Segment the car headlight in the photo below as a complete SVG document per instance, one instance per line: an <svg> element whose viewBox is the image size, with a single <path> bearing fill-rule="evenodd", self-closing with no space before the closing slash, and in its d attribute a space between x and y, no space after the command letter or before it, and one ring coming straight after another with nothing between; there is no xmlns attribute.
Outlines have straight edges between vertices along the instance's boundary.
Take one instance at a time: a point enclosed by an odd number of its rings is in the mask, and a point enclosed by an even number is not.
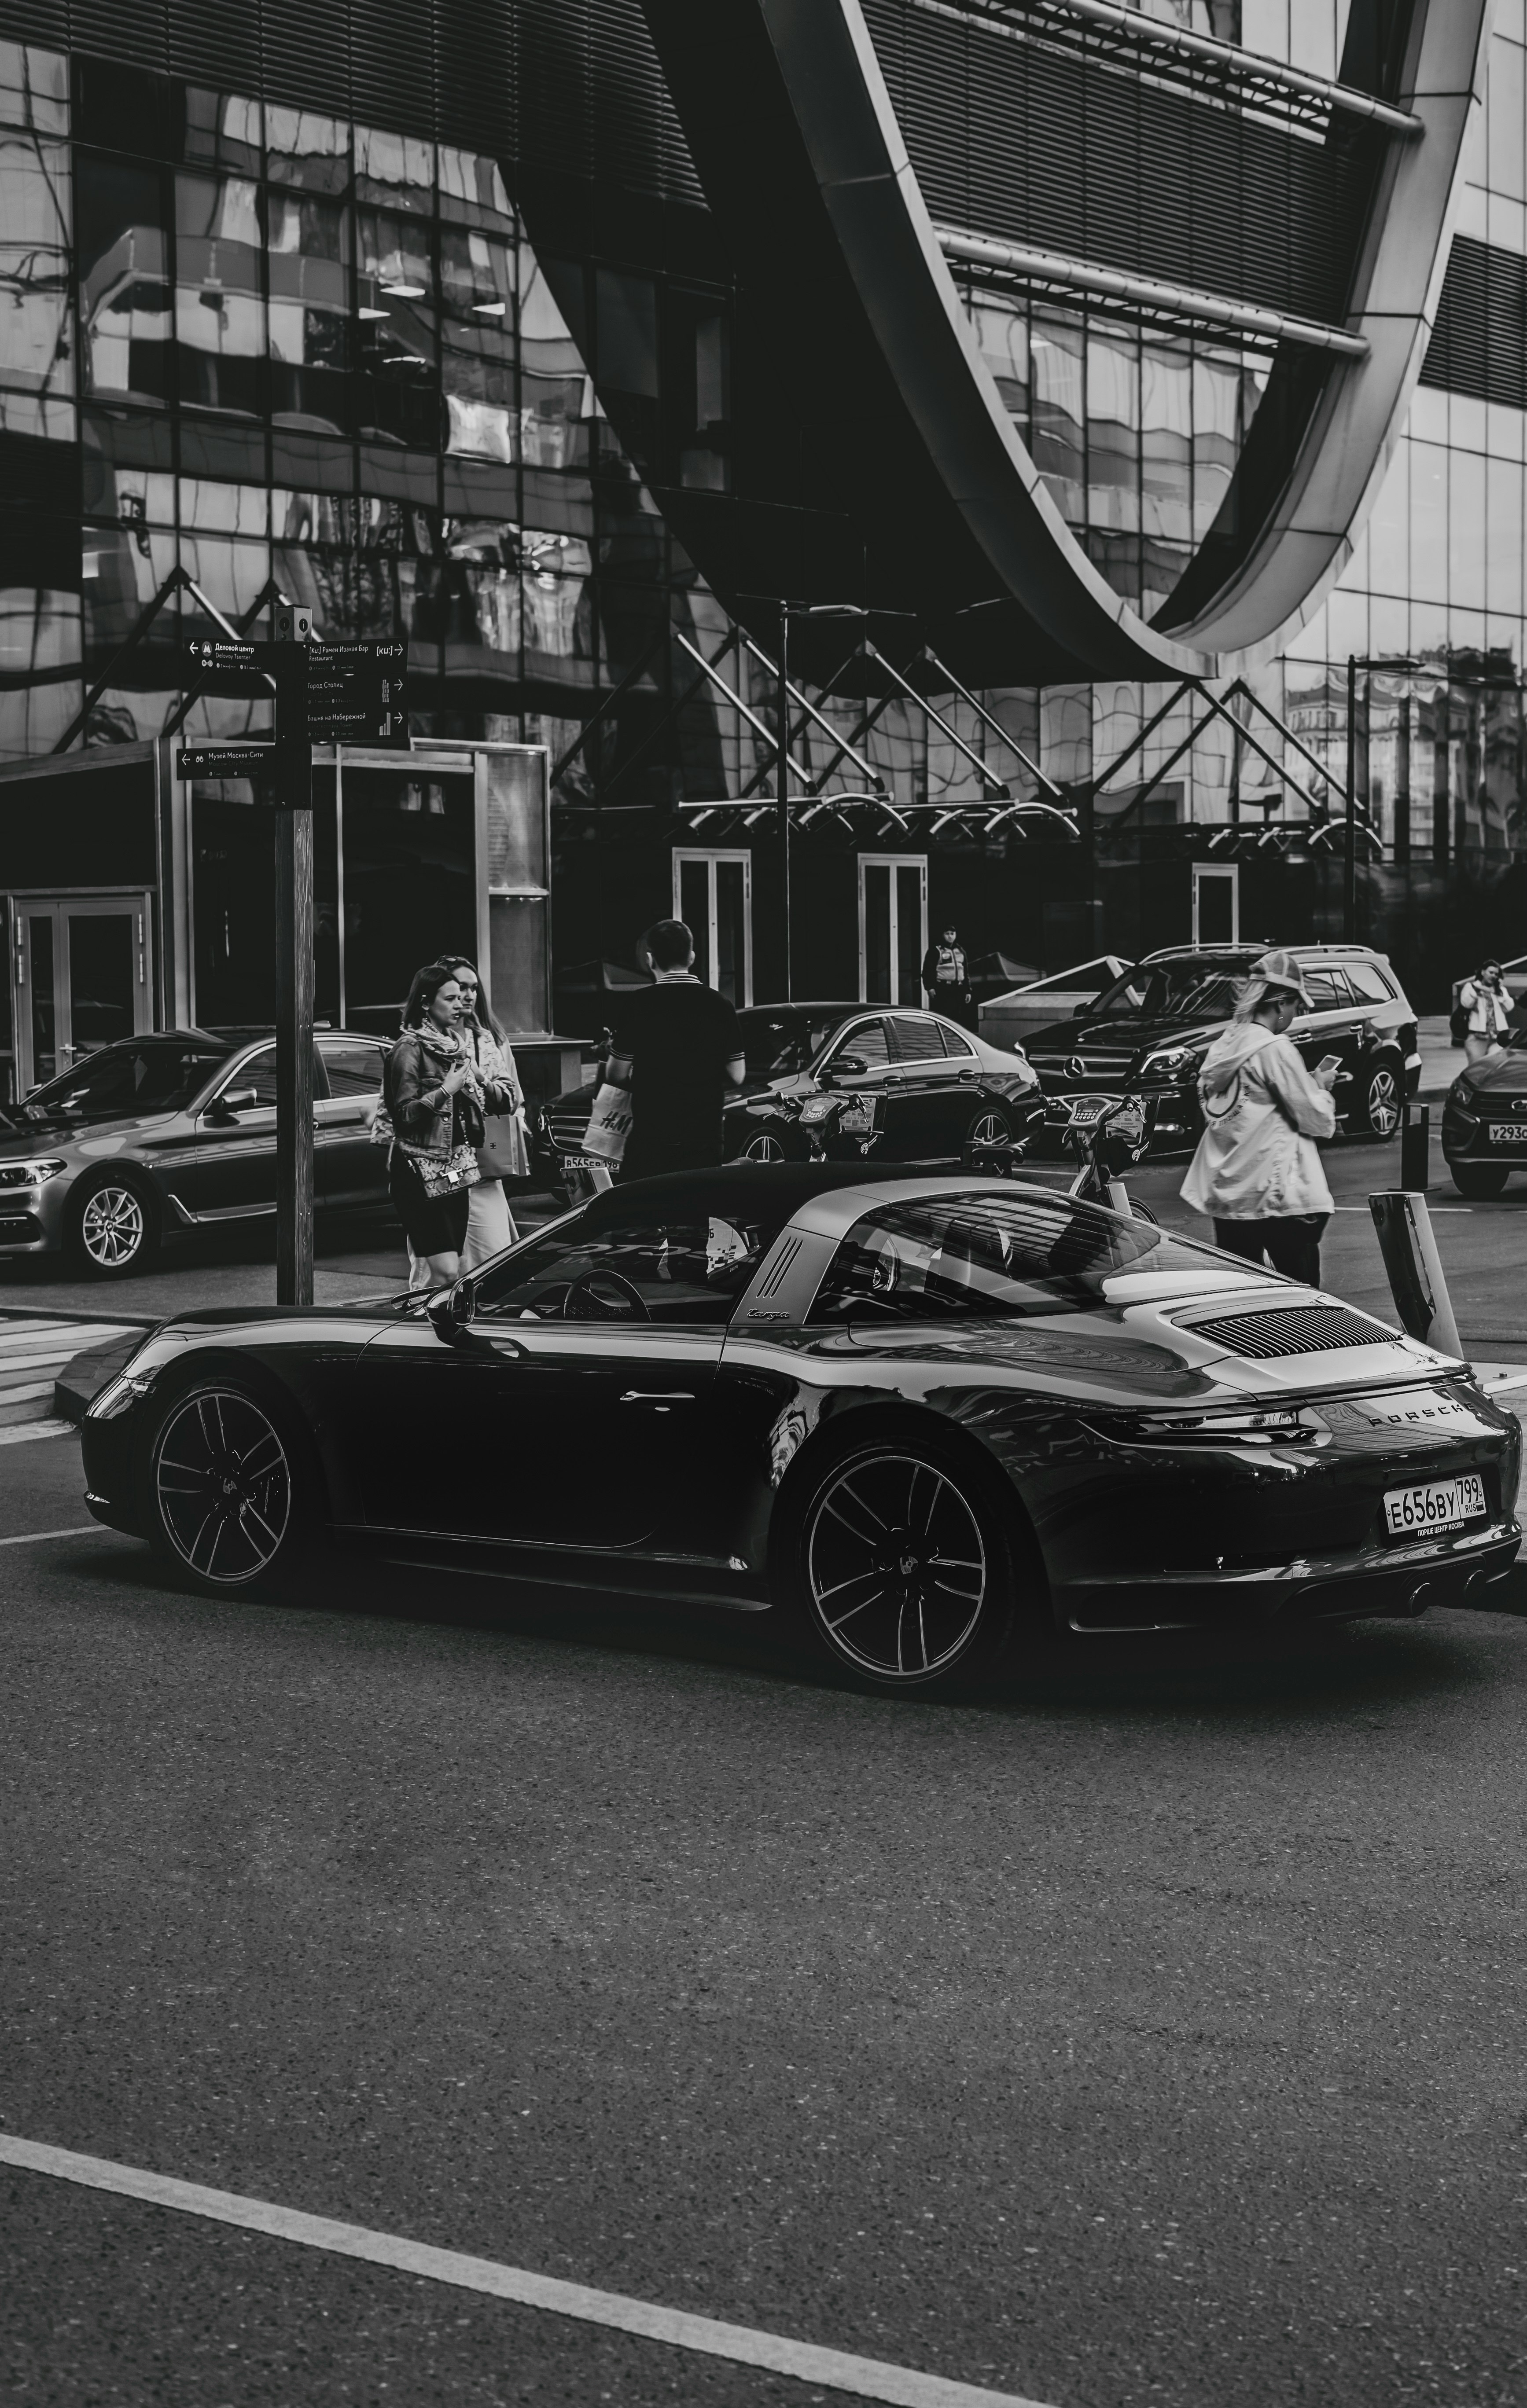
<svg viewBox="0 0 1527 2408"><path fill-rule="evenodd" d="M1475 1094L1465 1075L1460 1075L1452 1083L1448 1093L1448 1101L1464 1110L1472 1109L1475 1101Z"/></svg>
<svg viewBox="0 0 1527 2408"><path fill-rule="evenodd" d="M97 1421L117 1417L141 1399L151 1384L151 1374L120 1373L100 1391L88 1407L86 1418Z"/></svg>
<svg viewBox="0 0 1527 2408"><path fill-rule="evenodd" d="M1167 1077L1179 1077L1196 1067L1198 1058L1192 1048L1177 1047L1163 1050L1146 1057L1141 1067L1141 1075L1153 1074Z"/></svg>
<svg viewBox="0 0 1527 2408"><path fill-rule="evenodd" d="M64 1158L49 1158L29 1162L0 1165L0 1187L23 1187L42 1184L66 1171L68 1165Z"/></svg>

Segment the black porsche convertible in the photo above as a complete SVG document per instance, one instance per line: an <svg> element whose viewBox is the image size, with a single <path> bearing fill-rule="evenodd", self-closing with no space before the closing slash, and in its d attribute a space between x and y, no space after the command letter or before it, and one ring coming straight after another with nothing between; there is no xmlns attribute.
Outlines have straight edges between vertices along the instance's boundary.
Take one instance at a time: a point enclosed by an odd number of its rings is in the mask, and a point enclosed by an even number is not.
<svg viewBox="0 0 1527 2408"><path fill-rule="evenodd" d="M932 1175L872 1178L860 1165L730 1166L605 1192L428 1303L191 1312L161 1327L94 1402L83 1428L89 1505L101 1520L148 1539L179 1573L216 1596L276 1579L315 1536L431 1565L454 1560L564 1586L776 1614L847 1675L879 1688L926 1693L972 1679L1050 1635L1260 1624L1304 1617L1419 1613L1429 1606L1485 1602L1518 1554L1519 1430L1462 1366L1342 1303L1176 1236L1030 1182Z"/></svg>

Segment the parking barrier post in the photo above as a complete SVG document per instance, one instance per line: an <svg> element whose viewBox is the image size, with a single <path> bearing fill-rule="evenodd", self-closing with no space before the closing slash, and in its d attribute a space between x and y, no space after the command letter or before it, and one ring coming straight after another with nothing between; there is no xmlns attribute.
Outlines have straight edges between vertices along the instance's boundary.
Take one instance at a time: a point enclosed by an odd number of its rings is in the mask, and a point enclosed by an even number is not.
<svg viewBox="0 0 1527 2408"><path fill-rule="evenodd" d="M1401 1190L1373 1193L1369 1203L1399 1319L1408 1334L1444 1353L1462 1357L1463 1354L1424 1194Z"/></svg>
<svg viewBox="0 0 1527 2408"><path fill-rule="evenodd" d="M1409 1194L1424 1194L1429 1186L1430 1151L1430 1107L1407 1105L1405 1110L1401 1146L1401 1189Z"/></svg>

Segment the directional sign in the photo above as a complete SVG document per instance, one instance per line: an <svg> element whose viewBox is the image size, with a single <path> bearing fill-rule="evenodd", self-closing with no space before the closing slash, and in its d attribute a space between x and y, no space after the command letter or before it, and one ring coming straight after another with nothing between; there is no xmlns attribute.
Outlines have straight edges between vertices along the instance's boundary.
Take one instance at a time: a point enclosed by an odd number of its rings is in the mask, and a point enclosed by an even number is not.
<svg viewBox="0 0 1527 2408"><path fill-rule="evenodd" d="M409 742L405 692L407 646L403 639L308 645L308 728L312 740L406 748Z"/></svg>
<svg viewBox="0 0 1527 2408"><path fill-rule="evenodd" d="M254 668L262 666L262 655L268 653L269 646L252 641L206 638L192 638L186 647L193 669L201 672L215 668Z"/></svg>
<svg viewBox="0 0 1527 2408"><path fill-rule="evenodd" d="M241 777L271 772L280 758L275 744L266 743L258 745L182 748L178 754L178 776L183 779L201 777Z"/></svg>

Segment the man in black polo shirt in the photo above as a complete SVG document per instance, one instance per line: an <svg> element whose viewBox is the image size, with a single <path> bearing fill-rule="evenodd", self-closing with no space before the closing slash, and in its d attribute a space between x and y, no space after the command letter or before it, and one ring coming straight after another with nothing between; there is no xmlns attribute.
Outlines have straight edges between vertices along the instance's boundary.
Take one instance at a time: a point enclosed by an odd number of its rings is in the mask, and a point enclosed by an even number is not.
<svg viewBox="0 0 1527 2408"><path fill-rule="evenodd" d="M690 928L680 920L664 920L651 928L641 944L654 970L654 986L632 993L624 1008L605 1077L632 1095L632 1127L622 1167L623 1181L720 1163L723 1158L723 1107L727 1085L740 1086L745 1075L743 1039L735 1007L693 975L694 947Z"/></svg>

